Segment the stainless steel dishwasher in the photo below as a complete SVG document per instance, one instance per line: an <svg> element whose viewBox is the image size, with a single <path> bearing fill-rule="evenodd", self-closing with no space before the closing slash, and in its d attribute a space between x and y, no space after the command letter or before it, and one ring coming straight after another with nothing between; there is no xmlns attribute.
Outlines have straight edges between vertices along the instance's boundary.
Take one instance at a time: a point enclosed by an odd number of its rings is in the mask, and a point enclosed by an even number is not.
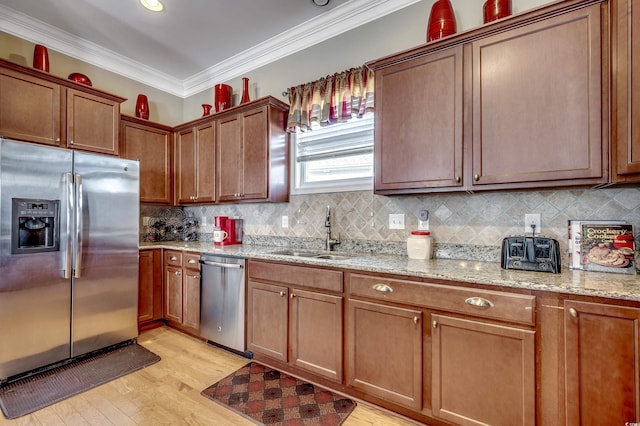
<svg viewBox="0 0 640 426"><path fill-rule="evenodd" d="M251 358L251 352L246 352L245 329L245 300L246 290L245 275L246 259L239 257L203 253L200 258L201 268L201 316L200 331L202 336L212 343L225 347Z"/></svg>

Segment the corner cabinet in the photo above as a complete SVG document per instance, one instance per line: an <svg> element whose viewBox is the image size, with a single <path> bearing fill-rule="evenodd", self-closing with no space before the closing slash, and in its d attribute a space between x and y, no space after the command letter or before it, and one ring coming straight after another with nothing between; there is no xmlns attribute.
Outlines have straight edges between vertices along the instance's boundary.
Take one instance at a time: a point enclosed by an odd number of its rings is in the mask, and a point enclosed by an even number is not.
<svg viewBox="0 0 640 426"><path fill-rule="evenodd" d="M631 424L640 422L640 341L638 337L640 322L640 309L606 304L574 301L564 301L565 319L565 369L566 391L566 426L580 425Z"/></svg>
<svg viewBox="0 0 640 426"><path fill-rule="evenodd" d="M211 120L176 131L175 136L175 198L178 205L215 202L215 123Z"/></svg>
<svg viewBox="0 0 640 426"><path fill-rule="evenodd" d="M581 2L561 2L481 27L475 30L387 57L368 64L376 73L375 192L385 195L444 191L506 189L579 185L596 185L608 182L608 96L608 46L607 7L602 1L593 0Z"/></svg>
<svg viewBox="0 0 640 426"><path fill-rule="evenodd" d="M274 98L266 97L216 114L216 197L218 202L254 202L259 201L288 202L289 171L289 153L288 136L285 130L288 106Z"/></svg>
<svg viewBox="0 0 640 426"><path fill-rule="evenodd" d="M172 129L166 126L123 115L121 119L121 154L122 158L140 160L140 203L169 204L173 203L172 168L173 149L172 144Z"/></svg>
<svg viewBox="0 0 640 426"><path fill-rule="evenodd" d="M612 62L613 75L612 82L612 136L613 178L614 182L640 182L640 5L637 1L629 0L611 0Z"/></svg>
<svg viewBox="0 0 640 426"><path fill-rule="evenodd" d="M22 66L0 59L0 135L19 140L112 155L119 155L120 105L125 99L67 79L63 79L35 69Z"/></svg>

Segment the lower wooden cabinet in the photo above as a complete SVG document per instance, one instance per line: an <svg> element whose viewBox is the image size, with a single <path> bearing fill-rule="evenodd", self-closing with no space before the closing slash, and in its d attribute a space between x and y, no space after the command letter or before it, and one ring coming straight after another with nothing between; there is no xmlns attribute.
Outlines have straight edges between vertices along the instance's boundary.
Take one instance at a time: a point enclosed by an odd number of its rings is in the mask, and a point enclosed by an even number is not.
<svg viewBox="0 0 640 426"><path fill-rule="evenodd" d="M165 249L164 253L165 319L172 325L187 329L187 331L197 334L200 322L200 281L199 254Z"/></svg>
<svg viewBox="0 0 640 426"><path fill-rule="evenodd" d="M422 312L415 310L350 299L348 303L347 333L347 385L353 388L418 411L422 408Z"/></svg>
<svg viewBox="0 0 640 426"><path fill-rule="evenodd" d="M138 309L138 325L140 329L144 329L149 328L149 324L160 321L163 317L162 296L162 249L150 249L139 251L139 286Z"/></svg>
<svg viewBox="0 0 640 426"><path fill-rule="evenodd" d="M565 301L565 370L566 392L566 422L567 426L578 425L622 425L640 422L640 340L639 335L640 309L595 303L572 301Z"/></svg>
<svg viewBox="0 0 640 426"><path fill-rule="evenodd" d="M307 267L255 261L250 261L248 266L247 337L247 348L259 357L265 356L333 381L341 383L343 379L343 298L340 293L342 289L342 272Z"/></svg>
<svg viewBox="0 0 640 426"><path fill-rule="evenodd" d="M432 402L433 416L458 424L471 425L535 425L535 331L434 314L431 318L432 332Z"/></svg>

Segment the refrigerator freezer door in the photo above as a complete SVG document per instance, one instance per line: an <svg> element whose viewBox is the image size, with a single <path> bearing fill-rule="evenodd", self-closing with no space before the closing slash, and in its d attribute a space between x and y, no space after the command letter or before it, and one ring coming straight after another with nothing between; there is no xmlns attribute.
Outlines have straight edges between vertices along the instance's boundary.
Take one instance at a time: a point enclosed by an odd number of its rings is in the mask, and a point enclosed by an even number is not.
<svg viewBox="0 0 640 426"><path fill-rule="evenodd" d="M75 259L72 292L72 357L80 355L137 337L138 277L139 197L139 162L104 156L74 152L74 176L81 176L81 194L76 202L82 216L75 222L82 225L74 234L74 251L80 256ZM76 186L80 180L75 178Z"/></svg>
<svg viewBox="0 0 640 426"><path fill-rule="evenodd" d="M70 280L64 278L67 257L68 239L66 233L69 224L65 208L72 200L67 199L68 191L65 182L65 175L71 172L73 154L69 151L0 139L0 381L5 381L10 376L66 359L70 356ZM26 199L58 201L60 210L54 226L58 226L60 246L56 251L37 251L30 253L12 254L12 227L16 226L12 211L12 199Z"/></svg>

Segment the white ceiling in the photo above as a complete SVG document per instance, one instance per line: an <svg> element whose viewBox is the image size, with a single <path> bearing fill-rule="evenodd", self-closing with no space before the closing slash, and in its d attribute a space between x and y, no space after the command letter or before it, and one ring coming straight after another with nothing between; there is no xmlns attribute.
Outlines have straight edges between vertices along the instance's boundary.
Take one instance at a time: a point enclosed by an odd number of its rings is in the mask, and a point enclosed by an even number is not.
<svg viewBox="0 0 640 426"><path fill-rule="evenodd" d="M175 95L186 97L207 89L215 82L226 81L417 2L421 0L331 0L326 7L315 6L311 0L162 0L166 9L159 13L148 12L137 0L0 0L0 30L119 74Z"/></svg>

